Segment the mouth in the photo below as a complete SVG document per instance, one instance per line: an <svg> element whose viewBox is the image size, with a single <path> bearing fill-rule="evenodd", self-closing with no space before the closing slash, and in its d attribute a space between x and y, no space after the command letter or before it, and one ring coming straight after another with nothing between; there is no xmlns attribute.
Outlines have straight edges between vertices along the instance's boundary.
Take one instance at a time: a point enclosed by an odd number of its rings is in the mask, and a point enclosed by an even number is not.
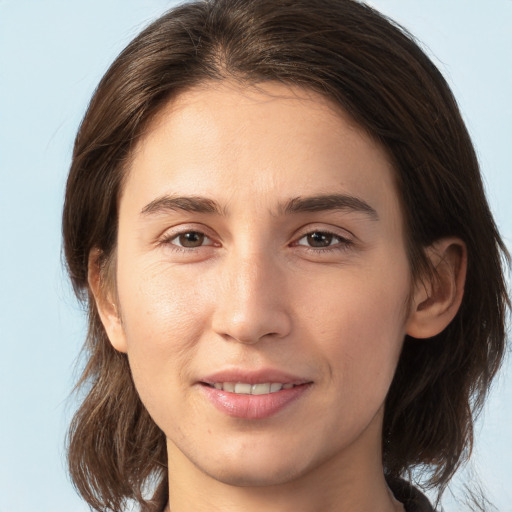
<svg viewBox="0 0 512 512"><path fill-rule="evenodd" d="M306 384L305 382L297 383L289 382L283 383L277 382L257 383L253 384L244 382L216 382L212 383L206 382L201 382L202 385L210 387L220 391L243 395L265 395L279 392L283 390L288 390L298 386L302 386Z"/></svg>
<svg viewBox="0 0 512 512"><path fill-rule="evenodd" d="M260 420L268 418L291 409L293 403L299 403L309 394L309 390L314 385L313 381L299 378L276 371L249 372L231 371L221 372L205 378L198 383L204 396L218 411L230 417L248 420Z"/></svg>

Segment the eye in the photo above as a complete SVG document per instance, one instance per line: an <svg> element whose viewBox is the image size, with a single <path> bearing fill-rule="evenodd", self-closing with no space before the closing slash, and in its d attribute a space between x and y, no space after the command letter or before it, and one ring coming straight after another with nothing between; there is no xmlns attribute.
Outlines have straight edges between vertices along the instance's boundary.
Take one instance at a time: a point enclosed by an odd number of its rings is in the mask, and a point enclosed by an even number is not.
<svg viewBox="0 0 512 512"><path fill-rule="evenodd" d="M200 247L206 245L213 245L213 241L207 236L203 233L199 231L188 231L176 234L171 234L162 241L167 244L171 244L180 248L189 248L191 249Z"/></svg>
<svg viewBox="0 0 512 512"><path fill-rule="evenodd" d="M295 244L299 246L304 246L317 249L328 248L341 245L344 246L350 245L351 241L339 235L330 232L322 231L313 231L301 237Z"/></svg>

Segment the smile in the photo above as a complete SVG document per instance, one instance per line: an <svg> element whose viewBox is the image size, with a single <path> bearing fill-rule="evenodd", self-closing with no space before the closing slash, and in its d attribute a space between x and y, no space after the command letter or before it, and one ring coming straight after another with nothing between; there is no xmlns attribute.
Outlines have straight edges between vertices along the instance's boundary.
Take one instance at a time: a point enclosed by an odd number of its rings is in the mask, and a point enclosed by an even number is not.
<svg viewBox="0 0 512 512"><path fill-rule="evenodd" d="M239 382L215 382L217 383L207 385L216 389L231 393L247 395L262 395L279 392L279 391L293 388L297 384L289 383L260 383L254 384Z"/></svg>
<svg viewBox="0 0 512 512"><path fill-rule="evenodd" d="M259 420L271 417L288 408L291 404L300 400L312 386L313 382L262 382L256 383L228 381L224 382L201 382L200 389L207 400L219 411L228 416L249 420Z"/></svg>

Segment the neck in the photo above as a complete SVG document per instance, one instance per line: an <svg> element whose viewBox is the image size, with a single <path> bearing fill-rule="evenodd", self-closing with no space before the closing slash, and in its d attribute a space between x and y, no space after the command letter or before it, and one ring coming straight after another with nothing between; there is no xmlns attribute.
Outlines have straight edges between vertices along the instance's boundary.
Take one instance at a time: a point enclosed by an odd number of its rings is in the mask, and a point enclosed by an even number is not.
<svg viewBox="0 0 512 512"><path fill-rule="evenodd" d="M380 443L381 435L380 421L377 425L370 425L360 438L342 453L333 455L330 459L323 461L292 480L264 486L247 486L233 485L207 474L189 460L172 442L168 440L169 472L169 491L170 501L165 512L217 512L229 510L244 510L244 512L260 512L264 510L275 512L316 512L320 510L327 512L398 512L404 510L401 504L395 500L385 481L382 464Z"/></svg>

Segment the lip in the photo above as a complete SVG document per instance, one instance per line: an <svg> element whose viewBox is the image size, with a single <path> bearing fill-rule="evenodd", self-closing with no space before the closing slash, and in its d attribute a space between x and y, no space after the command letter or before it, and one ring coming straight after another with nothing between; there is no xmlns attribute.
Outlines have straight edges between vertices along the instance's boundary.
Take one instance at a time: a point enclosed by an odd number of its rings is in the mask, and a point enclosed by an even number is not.
<svg viewBox="0 0 512 512"><path fill-rule="evenodd" d="M206 398L216 409L230 417L252 420L265 419L277 414L302 397L312 385L312 381L280 371L271 369L248 372L237 370L221 371L203 378L197 383L200 390ZM251 384L270 383L294 384L294 387L263 395L253 395L239 394L217 389L211 386L216 383L224 382L245 383Z"/></svg>
<svg viewBox="0 0 512 512"><path fill-rule="evenodd" d="M238 369L231 369L229 370L224 370L204 377L199 380L200 383L212 384L223 382L241 382L253 384L272 382L278 382L284 384L292 383L297 385L304 384L311 382L310 380L288 373L274 369L262 369L254 371L245 371Z"/></svg>

